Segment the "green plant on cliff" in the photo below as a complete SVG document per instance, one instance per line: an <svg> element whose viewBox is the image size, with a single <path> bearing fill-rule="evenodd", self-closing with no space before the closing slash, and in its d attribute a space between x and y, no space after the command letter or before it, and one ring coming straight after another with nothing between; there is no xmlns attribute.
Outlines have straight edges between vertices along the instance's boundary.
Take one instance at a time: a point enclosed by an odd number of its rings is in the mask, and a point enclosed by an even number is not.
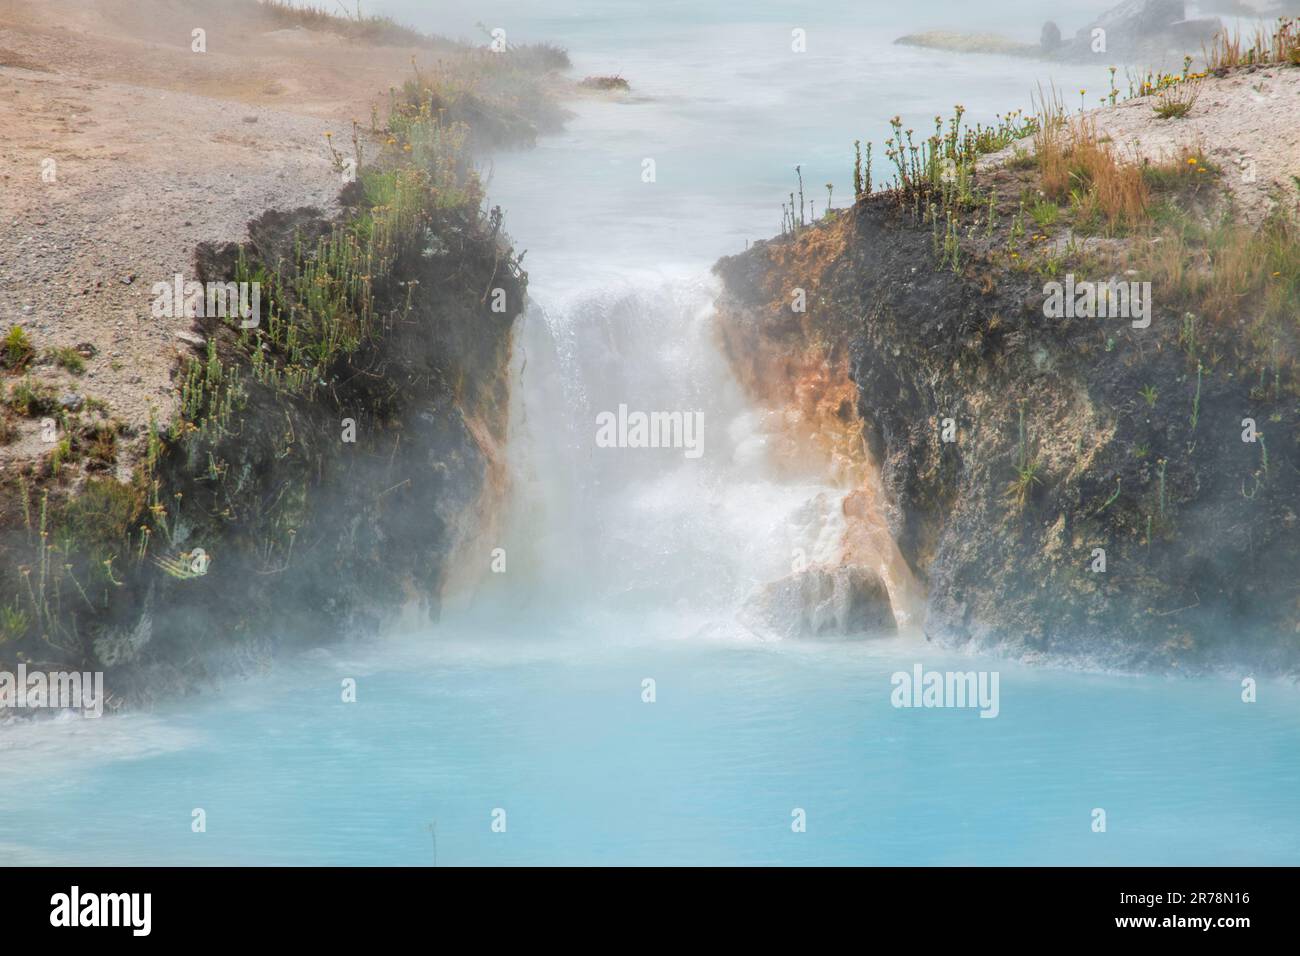
<svg viewBox="0 0 1300 956"><path fill-rule="evenodd" d="M1259 432L1257 437L1261 455L1260 467L1251 474L1252 486L1251 490L1248 494L1245 489L1245 482L1242 483L1242 495L1248 499L1254 499L1269 476L1269 459L1264 432Z"/></svg>
<svg viewBox="0 0 1300 956"><path fill-rule="evenodd" d="M1126 232L1146 222L1149 199L1149 188L1139 165L1123 160L1111 146L1099 137L1095 121L1083 116L1070 119L1047 113L1034 139L1043 195L1057 204L1069 200L1077 229L1092 229L1100 222L1111 235Z"/></svg>
<svg viewBox="0 0 1300 956"><path fill-rule="evenodd" d="M1190 81L1177 84L1168 88L1159 94L1157 101L1153 108L1155 115L1161 119L1184 118L1191 112L1199 96L1200 89L1198 81Z"/></svg>
<svg viewBox="0 0 1300 956"><path fill-rule="evenodd" d="M1028 444L1025 422L1025 406L1022 401L1019 411L1016 459L1014 467L1015 478L1006 486L1005 493L1016 513L1023 511L1037 485L1041 484L1042 465L1036 456L1031 456Z"/></svg>
<svg viewBox="0 0 1300 956"><path fill-rule="evenodd" d="M241 409L246 398L246 392L241 382L238 367L224 364L219 357L215 339L208 339L206 361L188 356L181 391L181 416L174 421L171 431L172 439L179 438L187 422L201 431L214 431L218 434L228 428L236 412Z"/></svg>
<svg viewBox="0 0 1300 956"><path fill-rule="evenodd" d="M350 10L340 4L340 13L334 13L313 5L301 5L283 0L237 0L244 5L252 7L258 15L276 26L325 31L346 37L350 40L399 45L413 45L446 44L384 16L365 14L359 1Z"/></svg>
<svg viewBox="0 0 1300 956"><path fill-rule="evenodd" d="M1036 457L1016 467L1014 479L1006 486L1005 495L1017 512L1023 511L1031 497L1035 487L1041 484L1042 463Z"/></svg>
<svg viewBox="0 0 1300 956"><path fill-rule="evenodd" d="M69 347L57 347L49 351L49 358L53 360L57 366L63 368L74 375L82 375L85 371L85 359L76 349Z"/></svg>
<svg viewBox="0 0 1300 956"><path fill-rule="evenodd" d="M905 129L901 117L895 116L890 121L892 135L885 140L885 154L893 164L895 172L892 188L902 203L911 204L918 199L923 200L933 194L943 195L945 205L955 183L973 175L974 153L968 150L968 144L960 130L965 108L958 105L946 128L942 116L936 116L934 134L918 142L913 129Z"/></svg>
<svg viewBox="0 0 1300 956"><path fill-rule="evenodd" d="M4 644L24 635L29 625L29 619L26 612L17 606L9 604L0 607L0 644Z"/></svg>
<svg viewBox="0 0 1300 956"><path fill-rule="evenodd" d="M1300 371L1295 360L1295 316L1300 313L1300 230L1281 203L1262 223L1242 223L1234 214L1230 192L1220 180L1223 171L1194 144L1181 147L1166 160L1148 161L1118 153L1098 135L1095 124L1086 118L1068 118L1049 108L1044 113L1036 140L1040 190L1051 199L1069 201L1068 222L1075 233L1099 232L1109 236L1133 239L1118 251L1098 257L1151 281L1156 302L1185 316L1179 346L1208 373L1227 359L1232 373L1258 377L1257 394L1278 396L1300 389ZM1155 81L1156 91L1199 81L1198 74ZM1080 262L1069 260L1077 273ZM1013 240L1008 251L1018 252Z"/></svg>
<svg viewBox="0 0 1300 956"><path fill-rule="evenodd" d="M1294 354L1283 361L1274 348L1274 341L1290 341L1294 333L1294 317L1300 313L1300 228L1279 212L1260 225L1242 224L1225 217L1208 224L1191 213L1179 212L1170 216L1160 231L1161 243L1149 243L1135 250L1136 267L1151 278L1163 300L1186 311L1180 343L1190 358L1196 358L1211 340L1221 339L1258 372L1268 370L1295 386L1296 377ZM1227 331L1233 327L1244 328L1244 333Z"/></svg>
<svg viewBox="0 0 1300 956"><path fill-rule="evenodd" d="M0 344L0 364L13 371L20 371L28 365L34 356L34 348L25 330L19 325L13 325Z"/></svg>
<svg viewBox="0 0 1300 956"><path fill-rule="evenodd" d="M1060 214L1060 207L1054 202L1042 198L1033 202L1029 207L1030 216L1040 228L1047 228L1055 224Z"/></svg>
<svg viewBox="0 0 1300 956"><path fill-rule="evenodd" d="M143 510L143 498L138 484L121 482L106 478L89 478L79 494L66 504L60 523L70 528L76 539L91 550L117 552L126 544L132 527Z"/></svg>
<svg viewBox="0 0 1300 956"><path fill-rule="evenodd" d="M16 566L14 577L0 582L10 593L16 585L18 602L7 609L8 625L0 619L0 627L7 627L8 640L16 640L29 631L39 643L36 653L68 660L86 652L75 611L95 613L107 605L107 589L123 584L114 577L112 564L129 549L129 527L139 512L140 493L137 485L93 478L87 481L80 493L60 506L51 503L48 490L42 490L39 506L34 515L27 486L20 482L20 494L30 546L27 562Z"/></svg>
<svg viewBox="0 0 1300 956"><path fill-rule="evenodd" d="M944 235L940 264L948 263L954 274L960 274L961 268L961 246L957 220L949 210L947 225Z"/></svg>
<svg viewBox="0 0 1300 956"><path fill-rule="evenodd" d="M1221 172L1220 167L1208 159L1200 148L1185 145L1168 161L1143 163L1141 167L1143 176L1153 192L1165 196L1171 194L1182 199L1199 194L1203 188L1211 186L1215 176ZM1167 207L1153 204L1151 211L1153 219L1164 220L1172 210Z"/></svg>
<svg viewBox="0 0 1300 956"><path fill-rule="evenodd" d="M873 187L872 178L872 142L866 144L865 164L860 140L855 140L854 145L855 152L854 171L854 193L855 201L871 195Z"/></svg>
<svg viewBox="0 0 1300 956"><path fill-rule="evenodd" d="M49 456L49 465L52 476L58 476L66 463L72 459L74 452L70 438L65 437L56 443Z"/></svg>
<svg viewBox="0 0 1300 956"><path fill-rule="evenodd" d="M64 530L71 545L63 550L74 572L84 576L87 588L96 593L100 604L107 600L103 589L122 586L113 573L114 564L125 566L132 551L132 530L139 522L145 511L145 492L141 479L126 483L107 478L89 478L79 494L63 506L55 521L56 526Z"/></svg>
<svg viewBox="0 0 1300 956"><path fill-rule="evenodd" d="M392 96L386 129L386 151L375 164L358 170L358 181L363 201L352 216L335 224L313 244L296 241L291 267L273 272L262 264L248 263L241 254L236 266L237 280L261 283L268 320L254 331L241 331L240 343L248 354L254 379L281 390L310 396L334 378L339 366L370 342L394 319L376 302L375 287L390 275L396 261L424 245L430 224L441 215L477 216L483 195L481 185L467 158L468 126L446 121L439 106L439 94L417 68L415 78ZM201 395L204 379L192 367L187 414L193 420Z"/></svg>
<svg viewBox="0 0 1300 956"><path fill-rule="evenodd" d="M1038 119L1017 111L997 116L996 122L988 126L962 127L966 108L958 103L950 120L935 116L933 134L919 140L914 129L906 128L900 116L890 119L892 133L884 142L885 154L895 170L888 190L900 208L910 209L915 220L934 221L930 209L932 204L945 211L961 212L986 201L976 187L976 161L979 156L997 151L1037 131ZM865 166L860 141L855 141L853 177L855 200L871 195L873 188L871 165L872 144L867 142ZM783 209L782 235L798 232L790 226L792 212L802 206L802 193L797 207L792 196L789 212ZM794 222L799 223L800 214L794 213Z"/></svg>
<svg viewBox="0 0 1300 956"><path fill-rule="evenodd" d="M27 379L23 379L12 386L7 401L9 407L19 414L25 416L50 415L57 410L58 404L53 390L50 386Z"/></svg>
<svg viewBox="0 0 1300 956"><path fill-rule="evenodd" d="M118 430L115 424L108 423L101 423L85 427L85 432L89 442L87 453L88 457L105 465L115 463L117 456L117 436Z"/></svg>
<svg viewBox="0 0 1300 956"><path fill-rule="evenodd" d="M3 479L11 528L0 542L0 643L6 644L0 664L16 658L80 664L97 659L91 637L103 632L84 625L107 611L129 621L155 587L193 587L172 573L197 534L240 523L222 549L265 575L291 570L297 536L313 513L311 497L319 480L319 447L308 449L294 428L332 418L337 405L351 400L383 424L385 397L411 385L419 363L392 371L393 356L378 349L383 338L407 323L430 322L429 335L439 336L450 317L429 305L447 303L470 314L494 286L507 285L513 303L527 278L500 233L501 215L483 212L483 189L469 159L470 128L456 117L473 117L500 132L536 132L525 111L536 92L514 82L524 70L545 69L556 60L547 49L512 48L507 56L473 55L417 74L393 98L394 109L381 130L377 115L372 124L384 143L377 156L358 152L358 182L343 192L343 215L327 225L312 220L310 236L276 235L274 261L253 261L266 247L246 245L225 278L259 283L263 294L259 326L245 330L237 319L206 330L207 351L184 361L177 376L179 414L160 425L151 413L143 459L128 482L74 472L72 452L87 472L117 458L117 425L65 417L50 469ZM22 415L59 415L58 400L49 387L22 378L0 395ZM26 333L19 328L0 344L0 364L21 369L31 361ZM259 484L264 464L284 479L270 490ZM291 433L286 440L267 430L266 412ZM440 284L424 302L419 281L428 275ZM237 466L231 448L260 446ZM478 369L452 368L449 377L462 382ZM9 364L10 343L24 354L22 363ZM413 338L427 330L407 328L401 334Z"/></svg>
<svg viewBox="0 0 1300 956"><path fill-rule="evenodd" d="M976 156L995 153L1016 142L1032 135L1038 129L1039 118L1031 114L1027 114L1020 110L1014 110L1005 115L997 114L995 123L986 128L980 124L966 131L964 144L968 152Z"/></svg>
<svg viewBox="0 0 1300 956"><path fill-rule="evenodd" d="M1200 413L1200 403L1202 387L1203 369L1202 363L1198 362L1197 367L1196 386L1192 404L1192 410L1190 418L1190 429L1195 432L1199 419Z"/></svg>
<svg viewBox="0 0 1300 956"><path fill-rule="evenodd" d="M1207 71L1212 71L1271 64L1300 62L1300 19L1285 17L1279 19L1275 25L1260 24L1249 41L1243 39L1240 29L1229 32L1226 28L1215 35L1205 57Z"/></svg>

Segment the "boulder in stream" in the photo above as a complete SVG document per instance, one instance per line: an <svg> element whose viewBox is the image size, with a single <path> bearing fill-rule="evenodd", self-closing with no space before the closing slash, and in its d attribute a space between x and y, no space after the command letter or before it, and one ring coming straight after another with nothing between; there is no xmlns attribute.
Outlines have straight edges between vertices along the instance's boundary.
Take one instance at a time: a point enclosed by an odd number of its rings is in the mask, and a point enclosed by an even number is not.
<svg viewBox="0 0 1300 956"><path fill-rule="evenodd" d="M778 639L809 639L832 640L861 638L875 634L896 632L897 627L887 587L879 573L865 566L850 565L837 567L815 566L765 585L747 603L742 613L744 623L763 636Z"/></svg>

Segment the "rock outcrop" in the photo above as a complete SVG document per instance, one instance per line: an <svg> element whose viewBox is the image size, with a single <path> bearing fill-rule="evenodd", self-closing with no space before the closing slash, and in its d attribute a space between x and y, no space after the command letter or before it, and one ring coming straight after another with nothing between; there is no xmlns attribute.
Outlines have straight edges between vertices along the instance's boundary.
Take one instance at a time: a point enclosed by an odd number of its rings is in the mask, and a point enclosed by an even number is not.
<svg viewBox="0 0 1300 956"><path fill-rule="evenodd" d="M897 627L885 581L877 572L862 566L840 566L836 567L813 567L768 584L748 602L742 613L742 620L761 637L784 639L845 639L893 633Z"/></svg>
<svg viewBox="0 0 1300 956"><path fill-rule="evenodd" d="M1078 30L1073 38L1057 46L1052 52L1054 58L1081 60L1096 59L1100 53L1117 60L1160 62L1170 54L1199 54L1203 45L1207 45L1223 26L1218 17L1187 19L1185 0L1126 0Z"/></svg>
<svg viewBox="0 0 1300 956"><path fill-rule="evenodd" d="M1077 31L1072 37L1064 38L1055 21L1044 23L1038 44L1027 43L990 33L964 33L953 31L933 31L900 37L896 43L952 52L1041 57L1049 59L1088 62L1127 62L1151 66L1170 65L1185 55L1198 56L1224 26L1218 17L1187 18L1184 0L1126 0Z"/></svg>
<svg viewBox="0 0 1300 956"><path fill-rule="evenodd" d="M1007 256L1005 242L1029 174L1006 169L997 222L954 269L932 230L887 193L874 196L792 236L761 242L716 264L725 287L718 308L719 329L742 384L769 402L784 389L796 404L807 375L780 377L789 356L825 354L829 394L851 387L857 406L830 428L857 423L883 490L864 496L870 520L885 527L925 590L925 632L933 640L1010 654L1124 669L1202 671L1228 665L1284 673L1300 670L1300 492L1295 391L1295 333L1275 324L1262 351L1253 345L1240 309L1214 329L1172 290L1157 284L1150 326L1141 330L1122 320L1045 318L1045 276ZM1242 438L1246 419L1267 431L1267 450ZM798 607L805 583L789 579L775 590ZM789 610L781 620L788 629L813 625ZM806 294L807 312L791 310L795 288ZM1068 260L1039 269L1100 269ZM1102 280L1125 275L1123 262L1096 275ZM985 232L960 223L961 236Z"/></svg>

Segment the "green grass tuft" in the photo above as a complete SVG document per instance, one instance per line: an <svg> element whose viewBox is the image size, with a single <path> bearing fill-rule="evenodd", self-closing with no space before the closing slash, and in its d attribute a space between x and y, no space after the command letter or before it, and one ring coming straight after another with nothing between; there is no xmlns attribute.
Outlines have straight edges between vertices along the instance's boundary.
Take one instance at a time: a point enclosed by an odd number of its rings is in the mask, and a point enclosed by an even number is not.
<svg viewBox="0 0 1300 956"><path fill-rule="evenodd" d="M29 364L34 356L34 348L26 331L19 325L13 325L0 343L0 364L13 371L21 371Z"/></svg>

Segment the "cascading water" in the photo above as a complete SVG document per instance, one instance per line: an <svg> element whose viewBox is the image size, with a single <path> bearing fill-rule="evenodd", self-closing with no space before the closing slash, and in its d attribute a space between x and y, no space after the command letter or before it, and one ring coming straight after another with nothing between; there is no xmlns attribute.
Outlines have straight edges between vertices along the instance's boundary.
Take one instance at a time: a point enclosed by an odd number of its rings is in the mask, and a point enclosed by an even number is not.
<svg viewBox="0 0 1300 956"><path fill-rule="evenodd" d="M747 632L736 622L736 610L763 583L789 574L793 555L803 554L810 563L836 561L844 525L840 506L845 490L814 482L778 482L770 471L763 417L744 396L716 346L710 308L717 289L709 277L692 279L632 280L572 296L552 307L535 306L526 317L518 345L519 374L511 453L516 466L514 507L506 535L507 572L502 587L523 589L532 613L551 616L577 608L588 614L632 615L644 622L666 613L677 636L740 636ZM703 425L694 447L597 447L597 419L603 412L615 419L619 409L692 415Z"/></svg>

